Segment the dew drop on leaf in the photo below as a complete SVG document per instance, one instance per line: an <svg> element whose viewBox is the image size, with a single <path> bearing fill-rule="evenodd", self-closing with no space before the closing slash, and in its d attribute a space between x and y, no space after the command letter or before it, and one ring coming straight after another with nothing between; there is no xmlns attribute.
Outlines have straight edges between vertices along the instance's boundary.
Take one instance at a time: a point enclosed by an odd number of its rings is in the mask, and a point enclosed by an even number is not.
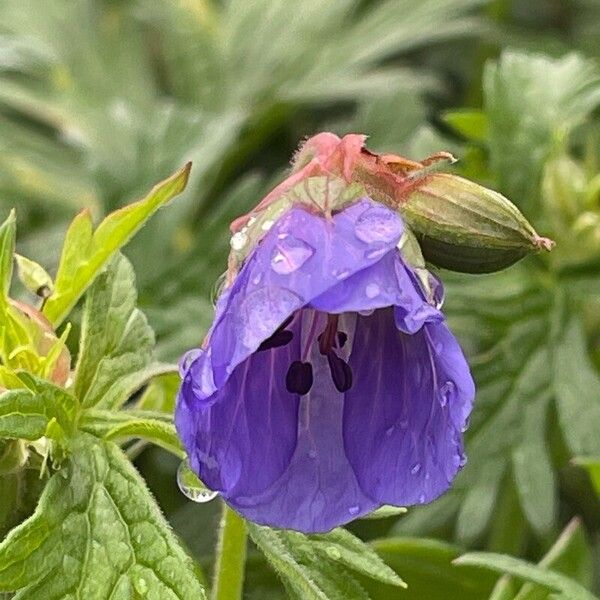
<svg viewBox="0 0 600 600"><path fill-rule="evenodd" d="M197 503L205 503L210 501L218 496L218 492L208 489L193 472L186 461L182 461L179 466L177 473L177 483L182 493L190 500Z"/></svg>

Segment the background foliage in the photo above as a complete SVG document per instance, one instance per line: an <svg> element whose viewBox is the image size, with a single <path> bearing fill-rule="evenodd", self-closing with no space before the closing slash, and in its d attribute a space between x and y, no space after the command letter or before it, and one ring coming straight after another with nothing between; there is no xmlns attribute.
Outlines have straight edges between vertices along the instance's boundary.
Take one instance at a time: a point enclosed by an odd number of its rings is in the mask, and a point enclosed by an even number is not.
<svg viewBox="0 0 600 600"><path fill-rule="evenodd" d="M18 251L55 273L66 228L76 213L87 207L96 222L115 209L146 195L151 186L191 159L194 165L186 191L175 203L157 213L126 249L138 279L139 304L155 333L157 359L170 363L199 342L212 317L212 289L225 266L229 221L252 206L283 173L299 139L321 130L367 132L371 149L401 153L417 159L444 148L461 157L456 171L500 191L516 203L539 231L558 241L550 256L532 256L507 271L489 276L458 276L444 271L447 313L467 352L478 384L477 404L466 440L469 461L452 491L431 505L386 518L356 522L349 529L370 543L371 555L342 532L322 541L251 526L245 597L358 598L589 598L600 591L600 268L600 4L595 0L422 0L351 0L287 2L280 0L4 0L0 3L0 218L14 205L19 219ZM152 446L135 460L168 520L198 564L211 570L219 501L200 505L188 502L175 485L178 458ZM95 410L116 363L131 348L87 339L97 356L87 355L84 336L81 355L88 356L88 378L82 376L76 396ZM137 401L139 410L170 410L177 378L167 374L156 379ZM0 515L1 534L32 510L40 491L33 475L19 515ZM139 317L148 356L138 354L147 378L167 370L149 361L153 338L144 316ZM118 464L125 478L136 477L113 447L98 448L97 464ZM90 412L85 428L88 435L108 432L103 412ZM129 263L122 262L105 276L132 282ZM75 334L88 317L89 308L69 316ZM155 422L152 437L169 450L169 437ZM101 286L85 300L107 309ZM105 376L89 374L103 355ZM118 389L111 392L117 404L128 396ZM75 356L78 335L67 338ZM98 476L108 492L116 484ZM0 497L11 489L6 475ZM92 458L83 454L74 471ZM401 589L395 571L409 586Z"/></svg>

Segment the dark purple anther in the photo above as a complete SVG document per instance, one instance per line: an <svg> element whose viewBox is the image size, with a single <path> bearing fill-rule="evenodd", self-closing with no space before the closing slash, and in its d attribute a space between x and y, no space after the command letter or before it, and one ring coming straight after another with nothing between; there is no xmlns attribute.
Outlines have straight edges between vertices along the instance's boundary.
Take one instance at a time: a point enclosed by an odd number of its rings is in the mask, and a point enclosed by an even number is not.
<svg viewBox="0 0 600 600"><path fill-rule="evenodd" d="M310 390L313 384L313 372L311 363L307 362L293 361L289 368L286 375L286 388L291 393L302 395L307 394Z"/></svg>

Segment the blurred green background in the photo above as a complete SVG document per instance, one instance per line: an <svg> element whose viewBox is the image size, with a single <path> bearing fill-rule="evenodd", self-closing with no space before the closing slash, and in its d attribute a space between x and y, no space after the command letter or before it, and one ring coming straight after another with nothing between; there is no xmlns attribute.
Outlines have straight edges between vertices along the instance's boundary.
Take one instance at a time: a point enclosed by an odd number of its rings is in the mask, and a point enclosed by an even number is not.
<svg viewBox="0 0 600 600"><path fill-rule="evenodd" d="M600 531L600 505L594 483L600 483L600 0L301 0L0 0L0 219L15 205L18 211L20 251L53 271L66 226L77 211L89 206L97 218L139 197L189 159L193 161L192 179L184 195L158 214L126 249L137 271L141 304L157 333L159 358L172 361L201 340L212 318L213 288L225 265L229 242L228 223L254 205L282 177L300 140L322 130L368 133L370 148L418 159L444 149L461 158L455 171L500 191L516 203L539 231L558 242L550 256L534 256L498 275L464 277L443 271L448 316L469 356L478 385L477 403L467 438L469 461L452 491L432 505L415 509L400 518L355 523L352 528L366 539L389 537L389 560L414 587L399 598L486 598L492 583L480 577L452 592L451 547L411 539L431 536L466 549L491 549L539 561L573 516L584 524L564 570L588 587L599 590ZM175 483L176 461L154 448L141 454L137 462L174 527L201 562L210 563L218 503L197 506L183 498ZM257 554L249 562L248 598L282 597L283 590ZM437 577L443 583L440 596L426 585Z"/></svg>

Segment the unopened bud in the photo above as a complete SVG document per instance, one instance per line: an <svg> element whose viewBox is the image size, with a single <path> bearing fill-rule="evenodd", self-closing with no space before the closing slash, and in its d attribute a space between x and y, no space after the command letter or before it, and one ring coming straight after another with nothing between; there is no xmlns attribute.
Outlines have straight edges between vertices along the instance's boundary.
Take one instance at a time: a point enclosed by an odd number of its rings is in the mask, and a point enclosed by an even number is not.
<svg viewBox="0 0 600 600"><path fill-rule="evenodd" d="M540 237L518 209L504 196L461 177L442 173L434 173L425 176L422 183L416 187L397 208L420 242L425 258L435 265L456 271L474 273L492 272L510 266L530 252L541 249L550 250L554 244L550 239Z"/></svg>

